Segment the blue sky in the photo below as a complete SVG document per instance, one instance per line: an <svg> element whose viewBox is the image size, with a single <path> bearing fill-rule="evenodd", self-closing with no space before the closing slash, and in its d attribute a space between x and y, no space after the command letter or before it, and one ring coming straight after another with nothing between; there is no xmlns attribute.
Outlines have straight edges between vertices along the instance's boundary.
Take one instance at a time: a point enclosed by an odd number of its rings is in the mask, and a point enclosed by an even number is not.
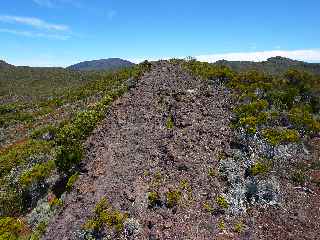
<svg viewBox="0 0 320 240"><path fill-rule="evenodd" d="M223 58L233 60L262 60L274 55L281 55L297 59L320 63L320 21L319 14L320 0L276 0L263 1L243 0L226 0L222 1L206 0L165 0L157 1L135 0L24 0L2 0L0 11L0 58L17 65L47 66L66 66L80 61L112 57L119 57L138 62L143 59L156 59L174 57L194 56L203 61L213 61Z"/></svg>

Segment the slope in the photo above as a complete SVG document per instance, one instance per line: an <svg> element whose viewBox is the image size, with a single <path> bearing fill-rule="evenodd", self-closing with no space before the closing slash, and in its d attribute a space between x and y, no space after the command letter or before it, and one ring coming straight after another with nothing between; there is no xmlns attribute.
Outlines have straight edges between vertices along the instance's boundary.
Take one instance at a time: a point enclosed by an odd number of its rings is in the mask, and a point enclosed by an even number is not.
<svg viewBox="0 0 320 240"><path fill-rule="evenodd" d="M227 147L230 137L230 130L228 126L230 99L226 90L221 87L211 87L205 82L191 76L179 66L173 66L165 62L155 63L152 71L144 76L138 83L136 88L115 104L100 127L87 142L87 158L83 167L83 172L73 191L66 198L63 212L54 219L49 227L44 239L78 239L85 233L80 231L83 225L89 219L96 204L104 197L114 208L127 213L131 220L133 230L129 234L135 235L136 239L148 239L167 238L171 239L175 236L184 239L195 239L208 238L212 233L199 223L199 219L209 222L216 221L202 211L204 201L212 195L218 194L220 187L220 182L205 174L216 166L219 154ZM151 200L154 193L159 193L159 199Z"/></svg>

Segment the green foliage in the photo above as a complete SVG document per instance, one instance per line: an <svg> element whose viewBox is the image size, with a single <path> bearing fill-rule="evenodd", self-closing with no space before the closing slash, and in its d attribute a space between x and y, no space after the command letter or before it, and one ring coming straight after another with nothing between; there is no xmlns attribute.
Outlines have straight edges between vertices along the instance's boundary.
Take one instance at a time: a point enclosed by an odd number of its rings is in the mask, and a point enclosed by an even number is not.
<svg viewBox="0 0 320 240"><path fill-rule="evenodd" d="M236 223L234 227L234 231L239 234L243 232L244 228L244 224L241 222L237 222L239 223Z"/></svg>
<svg viewBox="0 0 320 240"><path fill-rule="evenodd" d="M81 161L83 157L84 152L83 147L81 143L74 142L71 144L60 145L56 150L56 153L55 164L60 172L70 173L69 172L73 166L78 165Z"/></svg>
<svg viewBox="0 0 320 240"><path fill-rule="evenodd" d="M193 74L200 77L204 79L210 79L222 81L224 82L229 80L233 78L234 77L234 73L229 67L217 65L192 60L190 61L186 61L184 64L185 68L189 69Z"/></svg>
<svg viewBox="0 0 320 240"><path fill-rule="evenodd" d="M320 131L320 122L315 119L310 112L306 107L296 107L292 109L291 109L288 115L290 122L294 124L296 128L305 130L312 133L316 133Z"/></svg>
<svg viewBox="0 0 320 240"><path fill-rule="evenodd" d="M209 202L205 202L203 205L203 207L206 212L213 213L214 212L214 208L213 207Z"/></svg>
<svg viewBox="0 0 320 240"><path fill-rule="evenodd" d="M5 188L7 190L5 191L1 191L0 194L0 211L2 216L15 216L21 214L25 209L25 205L24 200L22 194L20 190L16 185L13 189L13 187L9 187Z"/></svg>
<svg viewBox="0 0 320 240"><path fill-rule="evenodd" d="M166 124L166 128L170 130L171 129L173 129L174 125L174 120L172 115L170 115L167 119Z"/></svg>
<svg viewBox="0 0 320 240"><path fill-rule="evenodd" d="M269 170L269 166L266 164L262 162L258 162L254 164L250 167L249 171L252 176L261 175L267 173Z"/></svg>
<svg viewBox="0 0 320 240"><path fill-rule="evenodd" d="M221 218L218 222L218 227L220 231L224 231L226 227L225 224L224 220L222 219Z"/></svg>
<svg viewBox="0 0 320 240"><path fill-rule="evenodd" d="M50 124L50 125L39 127L41 128L36 129L31 133L30 137L34 139L41 139L45 134L49 133L53 135L53 136L56 135L56 134L58 130L55 126Z"/></svg>
<svg viewBox="0 0 320 240"><path fill-rule="evenodd" d="M212 178L217 176L218 175L218 171L215 169L211 167L208 169L208 176Z"/></svg>
<svg viewBox="0 0 320 240"><path fill-rule="evenodd" d="M158 193L159 192L151 191L153 192L149 192L147 198L148 196L148 202L150 207L154 207L162 205L161 204L161 199Z"/></svg>
<svg viewBox="0 0 320 240"><path fill-rule="evenodd" d="M22 239L19 237L23 237L25 230L26 232L26 227L24 223L19 219L17 219L9 217L2 217L4 218L0 218L0 239L3 240L15 240Z"/></svg>
<svg viewBox="0 0 320 240"><path fill-rule="evenodd" d="M254 101L248 104L241 105L234 110L235 113L240 117L254 116L267 108L269 104L268 103L266 100L256 100L258 101Z"/></svg>
<svg viewBox="0 0 320 240"><path fill-rule="evenodd" d="M20 180L19 180L21 185L24 187L28 187L34 183L42 181L46 179L51 173L55 168L55 164L53 160L51 160L45 163L37 164L29 170L21 175Z"/></svg>
<svg viewBox="0 0 320 240"><path fill-rule="evenodd" d="M294 171L291 177L293 182L297 183L298 184L302 185L306 182L307 178L306 171L303 169L298 169Z"/></svg>
<svg viewBox="0 0 320 240"><path fill-rule="evenodd" d="M283 144L281 143L297 142L300 138L300 136L297 130L291 129L276 129L268 128L270 129L266 129L262 130L262 134L263 136L270 144L274 145Z"/></svg>
<svg viewBox="0 0 320 240"><path fill-rule="evenodd" d="M117 232L121 232L123 229L124 225L124 221L128 218L128 214L120 212L120 211L114 209L108 202L106 198L103 198L96 206L95 211L95 215L89 220L88 220L84 226L85 229L90 230L94 230L98 232L102 230L103 228L108 227L116 231Z"/></svg>
<svg viewBox="0 0 320 240"><path fill-rule="evenodd" d="M226 200L224 196L221 195L216 198L216 202L220 208L225 209L229 208L229 204L227 200Z"/></svg>
<svg viewBox="0 0 320 240"><path fill-rule="evenodd" d="M74 173L72 176L69 177L66 187L66 189L69 193L72 189L74 184L77 180L79 177L79 172Z"/></svg>
<svg viewBox="0 0 320 240"><path fill-rule="evenodd" d="M45 154L50 153L50 152L52 148L52 143L45 141L30 140L26 142L12 147L5 151L1 153L0 158L0 177L4 176L6 174L13 168L19 165L27 162L29 157L37 155Z"/></svg>
<svg viewBox="0 0 320 240"><path fill-rule="evenodd" d="M253 93L258 89L264 91L270 90L272 87L272 77L264 74L263 72L260 72L253 70L245 72L242 72L234 76L228 84L228 86L234 89L240 93L242 94L245 93Z"/></svg>
<svg viewBox="0 0 320 240"><path fill-rule="evenodd" d="M181 197L181 192L177 190L171 190L166 193L166 205L168 208L172 208L178 205L179 202Z"/></svg>
<svg viewBox="0 0 320 240"><path fill-rule="evenodd" d="M1 115L9 113L17 112L21 107L20 106L16 104L11 103L9 104L0 105L0 115Z"/></svg>
<svg viewBox="0 0 320 240"><path fill-rule="evenodd" d="M32 234L28 240L40 240L41 238L44 234L46 230L48 223L45 221L43 221L39 223L35 230Z"/></svg>
<svg viewBox="0 0 320 240"><path fill-rule="evenodd" d="M88 135L95 127L97 123L101 120L102 116L102 114L94 110L86 110L88 111L84 111L77 114L74 119L71 123L64 126L60 130L57 135L57 140L58 144L69 144L73 142L77 142L81 140L84 140Z"/></svg>

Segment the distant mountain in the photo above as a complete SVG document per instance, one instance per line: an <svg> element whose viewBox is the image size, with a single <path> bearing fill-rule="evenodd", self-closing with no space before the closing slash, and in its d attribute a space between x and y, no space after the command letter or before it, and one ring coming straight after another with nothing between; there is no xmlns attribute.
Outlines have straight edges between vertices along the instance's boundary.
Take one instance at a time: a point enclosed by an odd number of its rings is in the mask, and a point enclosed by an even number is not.
<svg viewBox="0 0 320 240"><path fill-rule="evenodd" d="M233 61L221 60L216 62L215 64L228 66L235 71L239 72L249 70L256 70L265 72L271 74L280 74L291 68L302 70L315 74L320 74L320 63L309 63L301 61L294 60L278 56L277 57L273 57L261 62L241 61Z"/></svg>
<svg viewBox="0 0 320 240"><path fill-rule="evenodd" d="M129 61L118 58L108 58L110 59L105 59L89 61L82 62L70 66L66 68L70 70L86 71L90 71L95 70L95 71L104 70L115 70L134 66L135 64Z"/></svg>
<svg viewBox="0 0 320 240"><path fill-rule="evenodd" d="M0 69L4 69L16 67L13 65L9 64L6 62L2 60L0 60Z"/></svg>

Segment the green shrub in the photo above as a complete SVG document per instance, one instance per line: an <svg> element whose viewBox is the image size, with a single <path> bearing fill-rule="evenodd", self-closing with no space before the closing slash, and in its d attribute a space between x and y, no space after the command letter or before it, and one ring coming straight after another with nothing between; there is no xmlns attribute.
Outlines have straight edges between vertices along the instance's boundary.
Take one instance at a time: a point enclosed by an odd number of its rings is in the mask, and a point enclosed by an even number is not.
<svg viewBox="0 0 320 240"><path fill-rule="evenodd" d="M305 183L307 179L306 171L302 169L298 169L294 171L291 177L293 182L298 183L296 184L301 184L301 185Z"/></svg>
<svg viewBox="0 0 320 240"><path fill-rule="evenodd" d="M62 145L58 147L56 153L55 164L60 172L70 173L69 172L73 166L78 165L81 161L83 157L83 147L81 143L77 143L75 142L70 145Z"/></svg>
<svg viewBox="0 0 320 240"><path fill-rule="evenodd" d="M66 189L69 193L72 189L74 184L77 180L79 177L79 172L76 172L76 173L69 177L66 187Z"/></svg>
<svg viewBox="0 0 320 240"><path fill-rule="evenodd" d="M0 191L0 216L14 216L19 215L23 213L25 209L25 204L23 194L20 189L16 185L15 188L5 187L7 188L1 189L6 191Z"/></svg>
<svg viewBox="0 0 320 240"><path fill-rule="evenodd" d="M173 208L174 206L178 205L179 202L181 197L181 192L177 190L171 190L166 193L166 206L169 208Z"/></svg>
<svg viewBox="0 0 320 240"><path fill-rule="evenodd" d="M5 105L0 105L0 115L1 115L5 114L10 113L16 112L21 108L15 104L3 104Z"/></svg>
<svg viewBox="0 0 320 240"><path fill-rule="evenodd" d="M81 140L84 140L88 135L96 126L103 116L102 114L94 110L86 110L88 111L84 111L77 114L74 119L71 123L64 126L60 130L57 135L57 141L59 145L62 144L69 144L73 142L77 142Z"/></svg>
<svg viewBox="0 0 320 240"><path fill-rule="evenodd" d="M258 162L254 164L250 167L249 171L252 176L254 176L264 174L269 171L269 166L264 163L260 162Z"/></svg>
<svg viewBox="0 0 320 240"><path fill-rule="evenodd" d="M0 158L0 177L3 176L9 172L13 168L21 164L26 163L29 157L38 155L43 154L49 154L51 151L52 147L52 143L46 141L28 140L27 142L17 145L1 153Z"/></svg>
<svg viewBox="0 0 320 240"><path fill-rule="evenodd" d="M237 222L234 227L234 231L239 234L243 232L245 226L244 225L242 222Z"/></svg>
<svg viewBox="0 0 320 240"><path fill-rule="evenodd" d="M239 125L243 127L247 130L247 132L251 133L255 133L256 132L256 128L261 125L266 123L268 119L268 114L264 112L262 112L256 115L257 116L253 116L241 117L239 120Z"/></svg>
<svg viewBox="0 0 320 240"><path fill-rule="evenodd" d="M53 135L57 135L56 134L58 130L54 125L46 125L48 126L41 127L37 129L36 129L31 133L30 137L34 139L38 139L43 137L43 135L47 134L45 133L49 133Z"/></svg>
<svg viewBox="0 0 320 240"><path fill-rule="evenodd" d="M268 103L266 100L257 100L247 104L245 104L241 105L235 109L235 113L240 117L244 117L253 116L259 113L267 108L269 104Z"/></svg>
<svg viewBox="0 0 320 240"><path fill-rule="evenodd" d="M225 197L221 195L216 198L216 202L220 208L225 209L227 209L229 207L229 203L228 202L225 198Z"/></svg>
<svg viewBox="0 0 320 240"><path fill-rule="evenodd" d="M283 144L281 143L297 142L300 138L300 136L297 130L291 129L274 129L268 128L270 129L264 129L262 132L263 137L271 144L274 145Z"/></svg>
<svg viewBox="0 0 320 240"><path fill-rule="evenodd" d="M120 232L122 231L124 226L124 222L128 217L128 215L119 211L114 209L108 202L104 197L96 206L95 210L95 214L89 221L88 220L84 226L85 229L90 230L94 230L98 232L102 230L104 227L108 227L115 230L116 232Z"/></svg>
<svg viewBox="0 0 320 240"><path fill-rule="evenodd" d="M300 107L296 107L296 108L291 109L288 115L290 122L294 124L295 126L296 127L300 129L304 129L309 132L313 132L316 133L320 131L320 122L316 120L308 110L304 107L305 108Z"/></svg>
<svg viewBox="0 0 320 240"><path fill-rule="evenodd" d="M55 168L55 164L53 160L51 160L45 163L37 164L29 170L27 172L23 173L19 180L21 185L24 187L27 187L33 184L34 183L42 181L46 179L51 173Z"/></svg>
<svg viewBox="0 0 320 240"><path fill-rule="evenodd" d="M170 130L171 129L174 127L174 120L172 115L170 115L167 119L166 124L166 128Z"/></svg>
<svg viewBox="0 0 320 240"><path fill-rule="evenodd" d="M0 218L0 239L3 240L17 240L24 236L27 229L24 223L19 219L17 219L9 217L2 217L4 218Z"/></svg>
<svg viewBox="0 0 320 240"><path fill-rule="evenodd" d="M148 196L148 202L150 207L160 206L161 204L161 199L158 193L154 191L153 192L149 192L147 196Z"/></svg>
<svg viewBox="0 0 320 240"><path fill-rule="evenodd" d="M209 213L213 213L215 209L213 207L209 202L205 202L203 205L204 210Z"/></svg>

